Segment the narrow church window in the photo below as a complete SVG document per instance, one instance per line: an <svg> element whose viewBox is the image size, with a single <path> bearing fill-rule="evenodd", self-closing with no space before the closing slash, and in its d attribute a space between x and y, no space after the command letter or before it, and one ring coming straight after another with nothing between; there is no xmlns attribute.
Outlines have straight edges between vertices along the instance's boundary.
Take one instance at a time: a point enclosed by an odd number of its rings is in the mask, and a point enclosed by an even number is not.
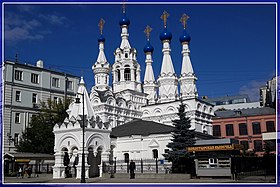
<svg viewBox="0 0 280 187"><path fill-rule="evenodd" d="M130 68L126 66L125 67L124 75L125 81L130 81L131 79Z"/></svg>
<svg viewBox="0 0 280 187"><path fill-rule="evenodd" d="M126 52L125 54L125 58L128 58L128 54Z"/></svg>
<svg viewBox="0 0 280 187"><path fill-rule="evenodd" d="M121 77L120 71L118 68L117 73L117 81L120 81L120 75Z"/></svg>

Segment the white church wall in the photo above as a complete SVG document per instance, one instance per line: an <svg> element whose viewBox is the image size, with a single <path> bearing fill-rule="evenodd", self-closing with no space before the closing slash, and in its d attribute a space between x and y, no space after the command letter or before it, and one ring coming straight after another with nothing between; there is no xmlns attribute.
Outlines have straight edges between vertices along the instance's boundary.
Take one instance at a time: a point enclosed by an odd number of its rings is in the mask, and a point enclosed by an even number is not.
<svg viewBox="0 0 280 187"><path fill-rule="evenodd" d="M129 154L129 159L139 160L142 159L153 159L153 149L157 149L158 150L158 154L159 160L164 158L162 155L166 149L169 149L166 147L171 138L171 134L157 134L155 135L143 136L139 135L135 135L124 137L119 137L114 140L114 143L116 146L113 151L115 156L117 160L124 160L124 154L127 153Z"/></svg>

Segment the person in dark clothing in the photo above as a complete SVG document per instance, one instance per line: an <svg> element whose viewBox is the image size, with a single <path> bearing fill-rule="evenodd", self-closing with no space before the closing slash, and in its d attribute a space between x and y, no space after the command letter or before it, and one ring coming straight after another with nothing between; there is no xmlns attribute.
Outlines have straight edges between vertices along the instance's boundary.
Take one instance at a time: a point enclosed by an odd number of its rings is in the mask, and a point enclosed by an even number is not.
<svg viewBox="0 0 280 187"><path fill-rule="evenodd" d="M27 170L28 178L31 178L32 170L31 166L29 165L28 169Z"/></svg>
<svg viewBox="0 0 280 187"><path fill-rule="evenodd" d="M131 160L129 168L130 172L130 179L135 179L135 174L134 170L136 169L135 162L132 161L134 160Z"/></svg>

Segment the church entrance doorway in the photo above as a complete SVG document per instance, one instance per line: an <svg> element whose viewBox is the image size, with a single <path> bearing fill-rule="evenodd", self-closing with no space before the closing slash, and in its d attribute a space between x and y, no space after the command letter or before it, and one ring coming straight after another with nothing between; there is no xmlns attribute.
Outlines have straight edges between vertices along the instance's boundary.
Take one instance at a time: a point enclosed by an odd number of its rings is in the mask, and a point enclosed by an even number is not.
<svg viewBox="0 0 280 187"><path fill-rule="evenodd" d="M88 151L88 164L90 165L89 170L89 177L91 178L95 177L99 177L99 165L101 165L101 158L102 148L99 147L97 150L97 153L95 157L94 154L93 148L89 148Z"/></svg>

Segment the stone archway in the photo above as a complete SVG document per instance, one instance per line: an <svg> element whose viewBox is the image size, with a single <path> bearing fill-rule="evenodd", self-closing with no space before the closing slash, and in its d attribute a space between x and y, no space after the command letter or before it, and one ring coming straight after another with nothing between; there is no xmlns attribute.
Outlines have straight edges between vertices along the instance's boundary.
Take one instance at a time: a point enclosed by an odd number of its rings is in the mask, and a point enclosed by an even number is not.
<svg viewBox="0 0 280 187"><path fill-rule="evenodd" d="M78 153L78 148L75 146L74 145L71 149L70 154L70 164L72 177L77 177L77 167L79 159L78 156L79 158Z"/></svg>
<svg viewBox="0 0 280 187"><path fill-rule="evenodd" d="M95 150L94 152L94 150L91 146L88 150L88 164L90 165L89 170L89 176L90 178L94 177L98 177L100 176L99 165L101 165L101 159L102 147L98 147L96 152Z"/></svg>

